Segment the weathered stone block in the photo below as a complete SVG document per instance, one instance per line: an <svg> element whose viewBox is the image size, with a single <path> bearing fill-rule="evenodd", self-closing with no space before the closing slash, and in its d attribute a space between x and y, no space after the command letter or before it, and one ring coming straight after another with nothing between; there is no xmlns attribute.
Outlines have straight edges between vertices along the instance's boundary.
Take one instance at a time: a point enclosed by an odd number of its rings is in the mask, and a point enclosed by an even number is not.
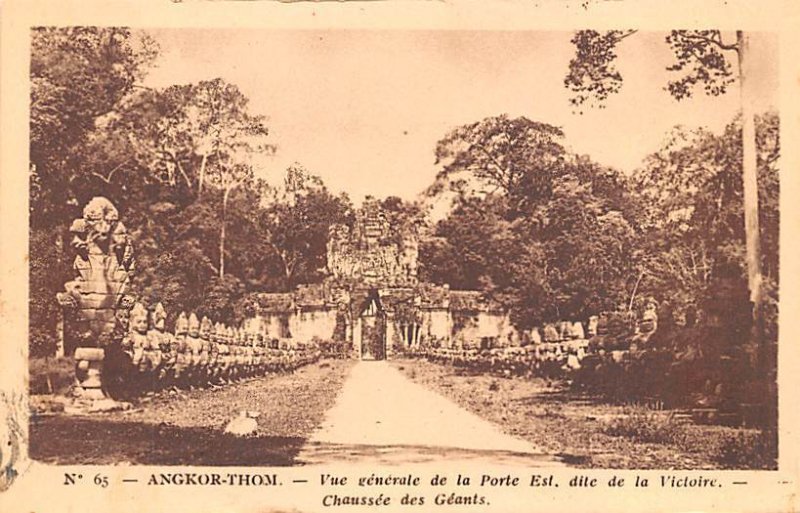
<svg viewBox="0 0 800 513"><path fill-rule="evenodd" d="M86 309L95 309L106 308L113 305L114 301L116 300L116 296L103 293L94 292L90 292L82 295L81 300L82 306Z"/></svg>
<svg viewBox="0 0 800 513"><path fill-rule="evenodd" d="M75 350L74 358L77 360L94 361L102 361L105 356L105 352L102 348L80 347Z"/></svg>

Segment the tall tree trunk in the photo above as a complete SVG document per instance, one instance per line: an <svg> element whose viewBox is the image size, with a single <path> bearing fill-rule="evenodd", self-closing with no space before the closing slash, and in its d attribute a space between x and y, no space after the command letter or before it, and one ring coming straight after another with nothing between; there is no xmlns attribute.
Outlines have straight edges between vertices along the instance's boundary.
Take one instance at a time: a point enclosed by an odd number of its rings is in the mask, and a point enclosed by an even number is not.
<svg viewBox="0 0 800 513"><path fill-rule="evenodd" d="M631 295L628 307L628 312L631 312L638 288L639 285L645 274L644 270L643 272L641 272L636 282L632 292Z"/></svg>
<svg viewBox="0 0 800 513"><path fill-rule="evenodd" d="M754 95L750 89L749 62L749 36L743 31L737 31L737 43L742 113L742 156L744 211L748 284L752 306L753 325L750 344L754 352L755 367L763 380L763 394L765 410L763 420L765 429L776 429L778 413L777 396L777 341L766 341L761 287L762 279L760 245L758 180Z"/></svg>
<svg viewBox="0 0 800 513"><path fill-rule="evenodd" d="M205 179L205 172L207 163L208 153L204 152L202 156L201 164L199 173L198 186L198 197L202 197L204 183Z"/></svg>
<svg viewBox="0 0 800 513"><path fill-rule="evenodd" d="M222 217L219 249L220 253L219 270L219 277L224 279L225 265L225 255L224 257L225 249L226 223L227 202L231 189L226 188L223 194Z"/></svg>
<svg viewBox="0 0 800 513"><path fill-rule="evenodd" d="M756 136L754 116L753 95L750 89L749 65L748 61L749 53L749 36L743 31L737 31L737 47L739 71L742 114L742 162L745 230L746 242L746 258L750 299L753 305L753 317L757 326L759 321L762 300L761 295L761 285L762 279L760 249L759 210L757 171Z"/></svg>

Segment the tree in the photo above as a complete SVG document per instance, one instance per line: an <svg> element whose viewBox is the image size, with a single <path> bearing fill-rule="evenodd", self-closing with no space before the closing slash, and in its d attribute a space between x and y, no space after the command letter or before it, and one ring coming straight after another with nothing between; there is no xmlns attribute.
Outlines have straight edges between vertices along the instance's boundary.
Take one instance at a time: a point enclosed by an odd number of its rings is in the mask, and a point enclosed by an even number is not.
<svg viewBox="0 0 800 513"><path fill-rule="evenodd" d="M163 90L148 90L131 97L127 103L125 112L115 119L115 124L129 135L142 165L156 171L159 177L173 187L180 177L188 190L200 198L207 187L209 168L228 152L233 132L238 130L251 139L267 133L263 118L247 113L248 101L236 86L217 78L192 84L170 86ZM257 150L271 153L275 149L267 144ZM263 133L257 134L259 122Z"/></svg>
<svg viewBox="0 0 800 513"><path fill-rule="evenodd" d="M30 109L30 219L31 235L29 249L32 264L30 271L30 317L32 355L52 354L58 336L56 322L59 311L53 297L70 275L69 264L63 254L68 223L80 212L80 207L94 195L111 195L120 189L116 183L122 167L116 167L121 160L118 141L99 141L97 124L118 109L124 98L135 89L159 51L152 39L126 28L76 27L60 28L40 28L32 29L30 75L31 86ZM103 147L102 157L88 150Z"/></svg>
<svg viewBox="0 0 800 513"><path fill-rule="evenodd" d="M30 164L31 194L31 220L34 225L48 224L71 213L72 205L81 201L86 194L75 180L100 170L84 168L80 157L85 153L75 151L95 129L95 121L113 111L124 97L131 92L157 54L158 49L153 41L126 28L70 27L66 28L37 28L32 31L31 66ZM102 170L101 176L109 174L110 170Z"/></svg>
<svg viewBox="0 0 800 513"><path fill-rule="evenodd" d="M254 222L265 246L264 254L269 254L274 258L276 270L282 275L280 290L291 290L300 283L315 283L321 281L326 263L326 247L329 229L332 224L346 224L352 222L352 205L347 195L335 196L329 192L322 180L305 169L302 165L295 163L287 169L283 189L274 190L265 208L259 211Z"/></svg>
<svg viewBox="0 0 800 513"><path fill-rule="evenodd" d="M692 151L700 150L704 161L700 168L712 168L720 160L723 170L740 169L735 181L727 172L717 172L698 190L706 192L705 185L715 185L710 197L687 212L700 227L707 228L715 239L710 247L700 247L701 265L697 267L693 240L683 246L690 251L676 255L674 245L670 251L675 258L650 261L646 265L680 262L685 255L693 258L690 277L700 271L707 282L702 299L705 311L715 322L723 322L723 341L740 341L747 328L741 323L742 302L738 296L749 296L749 305L744 305L745 321L749 318L750 337L744 351L749 352L749 366L756 371L754 381L740 384L743 390L757 391L753 396L763 400L767 410L765 420L768 427L774 428L777 417L775 303L764 301L772 298L776 289L770 281L764 282L761 249L762 219L772 220L774 214L765 214L760 207L758 142L766 140L757 133L750 65L752 58L748 33L737 31L735 41L728 41L719 30L701 31L672 31L666 39L677 61L667 69L680 74L677 79L668 82L666 88L677 101L689 97L699 84L708 95L721 95L738 78L740 94L741 126L732 131L739 144L731 144L730 139L718 149L699 146L684 156L693 159ZM572 103L578 107L589 100L601 102L621 87L623 77L613 68L616 45L637 31L613 31L602 34L592 31L581 31L572 39L577 51L570 63L565 85L575 93ZM746 280L742 280L736 248L729 235L737 232L729 221L737 218L738 207L744 212L736 224L743 228L738 238L745 241L744 266ZM741 184L741 200L733 203L725 201L725 195L736 197L737 184ZM741 362L745 353L732 351L728 354ZM777 175L764 177L775 184L766 191L777 188ZM716 253L712 266L707 267L707 253ZM738 155L732 155L724 150L731 147L738 149ZM725 57L735 56L735 66ZM707 240L702 234L696 234L699 240ZM777 226L777 210L773 218ZM713 335L708 341L713 345Z"/></svg>
<svg viewBox="0 0 800 513"><path fill-rule="evenodd" d="M523 118L509 119L506 114L458 127L437 143L436 152L437 164L442 164L442 168L428 194L437 194L450 182L461 179L471 181L477 192L483 194L500 193L506 195L516 210L524 210L533 201L548 194L552 178L563 172L566 153L561 143L563 135L561 128Z"/></svg>
<svg viewBox="0 0 800 513"><path fill-rule="evenodd" d="M647 157L642 168L637 171L632 178L637 194L642 197L642 222L644 226L641 245L646 255L642 262L647 279L643 285L653 295L683 303L698 303L712 285L713 271L723 262L729 262L743 270L747 264L744 239L743 185L738 171L741 167L741 120L737 119L728 125L721 134L714 134L702 129L693 130L677 129L670 135L661 150ZM779 275L778 252L778 172L776 164L780 149L777 114L768 114L757 118L757 150L761 240L764 250L761 261L765 284L765 301L777 301L775 293Z"/></svg>
<svg viewBox="0 0 800 513"><path fill-rule="evenodd" d="M635 231L621 211L612 209L604 198L595 194L590 181L582 181L573 175L566 175L556 182L551 199L540 208L539 220L531 230L535 239L540 240L544 248L547 268L546 278L554 296L552 302L551 311L582 318L599 312L611 310L634 294L635 274L632 270L632 258L635 246Z"/></svg>
<svg viewBox="0 0 800 513"><path fill-rule="evenodd" d="M614 308L622 301L627 301L634 288L635 276L633 271L636 231L623 212L614 208L618 198L603 196L607 183L615 181L585 159L570 159L566 162L581 162L580 166L571 167L576 172L555 177L548 186L549 194L539 199L527 212L515 214L508 197L500 193L483 197L469 195L460 196L450 214L436 225L433 236L424 238L420 247L421 275L424 279L460 288L481 290L505 307L517 327L526 329L544 322L583 317ZM627 183L620 181L623 191Z"/></svg>
<svg viewBox="0 0 800 513"><path fill-rule="evenodd" d="M493 280L493 264L505 262L502 239L510 239L508 232L510 223L503 218L506 208L504 198L498 195L485 198L470 196L459 196L455 206L448 216L437 224L433 234L435 238L424 241L420 249L421 270L420 274L423 279L437 283L446 283L456 289L478 289L488 291Z"/></svg>
<svg viewBox="0 0 800 513"><path fill-rule="evenodd" d="M744 197L744 218L747 260L746 264L750 299L753 304L753 316L757 326L760 320L762 274L760 253L756 139L754 124L753 94L749 73L750 48L748 34L743 31L736 31L736 42L725 41L722 32L715 30L699 31L673 31L665 38L677 60L668 70L683 73L679 78L667 83L667 91L678 100L690 97L695 86L702 85L706 94L713 95L724 94L735 79L731 63L726 59L725 54L735 54L742 113L742 155L741 163ZM622 40L635 34L636 30L600 32L592 31L578 31L572 39L577 55L569 62L569 69L564 85L576 94L571 101L577 107L592 101L602 104L609 95L619 91L623 78L614 66L616 56L615 49Z"/></svg>
<svg viewBox="0 0 800 513"><path fill-rule="evenodd" d="M635 280L631 258L635 245L637 202L632 200L627 180L613 169L601 167L588 157L569 153L561 144L562 132L558 127L524 118L510 119L500 115L462 126L450 132L437 146L437 156L443 167L428 194L437 194L449 181L457 191L455 206L448 216L437 224L432 237L424 237L420 246L421 276L434 282L447 283L454 287L482 290L509 309L514 324L526 328L540 322L560 320L564 316L586 316L616 306L620 299L629 297Z"/></svg>
<svg viewBox="0 0 800 513"><path fill-rule="evenodd" d="M106 128L106 132L119 132L130 144L130 156L152 176L170 187L180 186L189 194L196 192L195 182L198 174L195 154L198 143L197 139L201 136L189 120L189 108L193 100L194 85L170 86L164 90L142 90L128 97L117 115L112 118Z"/></svg>
<svg viewBox="0 0 800 513"><path fill-rule="evenodd" d="M219 278L225 278L225 247L228 203L231 195L236 189L253 181L254 173L254 159L258 153L261 157L272 154L275 150L275 146L265 141L269 133L264 117L251 115L247 111L248 100L236 86L216 80L213 85L216 101L226 106L226 116L220 120L213 117L218 124L214 127L215 135L210 144L212 161L208 164L204 162L204 166L208 165L208 181L222 191L222 213L219 240Z"/></svg>

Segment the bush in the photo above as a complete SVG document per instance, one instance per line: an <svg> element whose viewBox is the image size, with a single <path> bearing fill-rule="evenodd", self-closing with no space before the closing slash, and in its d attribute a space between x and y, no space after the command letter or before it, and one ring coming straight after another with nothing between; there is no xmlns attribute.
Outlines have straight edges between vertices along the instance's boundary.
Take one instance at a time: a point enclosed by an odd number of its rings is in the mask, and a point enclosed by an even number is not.
<svg viewBox="0 0 800 513"><path fill-rule="evenodd" d="M333 359L346 359L350 357L351 351L351 346L349 342L343 341L322 340L317 337L314 337L311 342L316 345L322 353L323 357Z"/></svg>
<svg viewBox="0 0 800 513"><path fill-rule="evenodd" d="M29 386L30 395L51 394L56 394L63 395L67 394L74 382L75 362L71 357L65 357L57 358L46 357L42 358L31 358L29 361L29 373L30 375Z"/></svg>
<svg viewBox="0 0 800 513"><path fill-rule="evenodd" d="M772 430L752 432L740 432L727 436L719 446L714 459L725 467L735 469L777 469L777 432Z"/></svg>
<svg viewBox="0 0 800 513"><path fill-rule="evenodd" d="M640 443L648 443L671 444L682 446L687 445L688 434L684 425L673 414L654 411L644 407L634 407L628 409L624 416L609 423L604 429L604 433L613 436L624 436Z"/></svg>
<svg viewBox="0 0 800 513"><path fill-rule="evenodd" d="M57 339L54 330L49 329L49 326L35 326L31 325L29 332L29 353L31 357L51 357L56 353L57 347Z"/></svg>
<svg viewBox="0 0 800 513"><path fill-rule="evenodd" d="M60 232L60 226L31 230L29 245L30 264L29 273L29 295L28 299L29 313L29 347L30 355L36 357L51 356L55 354L57 337L56 327L60 306L56 300L56 292L62 291L66 281L72 277L69 272L65 272L63 260L70 260L61 258L56 242Z"/></svg>

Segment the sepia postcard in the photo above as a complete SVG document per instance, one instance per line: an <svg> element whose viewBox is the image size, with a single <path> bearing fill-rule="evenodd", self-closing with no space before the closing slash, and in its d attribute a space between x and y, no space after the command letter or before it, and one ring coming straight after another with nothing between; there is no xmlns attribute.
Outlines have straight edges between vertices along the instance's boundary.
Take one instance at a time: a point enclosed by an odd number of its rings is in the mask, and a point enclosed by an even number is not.
<svg viewBox="0 0 800 513"><path fill-rule="evenodd" d="M791 512L798 510L797 395L798 386L796 221L799 53L800 6L790 2L670 2L668 6L636 1L359 2L186 1L5 2L1 19L0 327L0 511L69 511L274 512L363 511L715 511Z"/></svg>

